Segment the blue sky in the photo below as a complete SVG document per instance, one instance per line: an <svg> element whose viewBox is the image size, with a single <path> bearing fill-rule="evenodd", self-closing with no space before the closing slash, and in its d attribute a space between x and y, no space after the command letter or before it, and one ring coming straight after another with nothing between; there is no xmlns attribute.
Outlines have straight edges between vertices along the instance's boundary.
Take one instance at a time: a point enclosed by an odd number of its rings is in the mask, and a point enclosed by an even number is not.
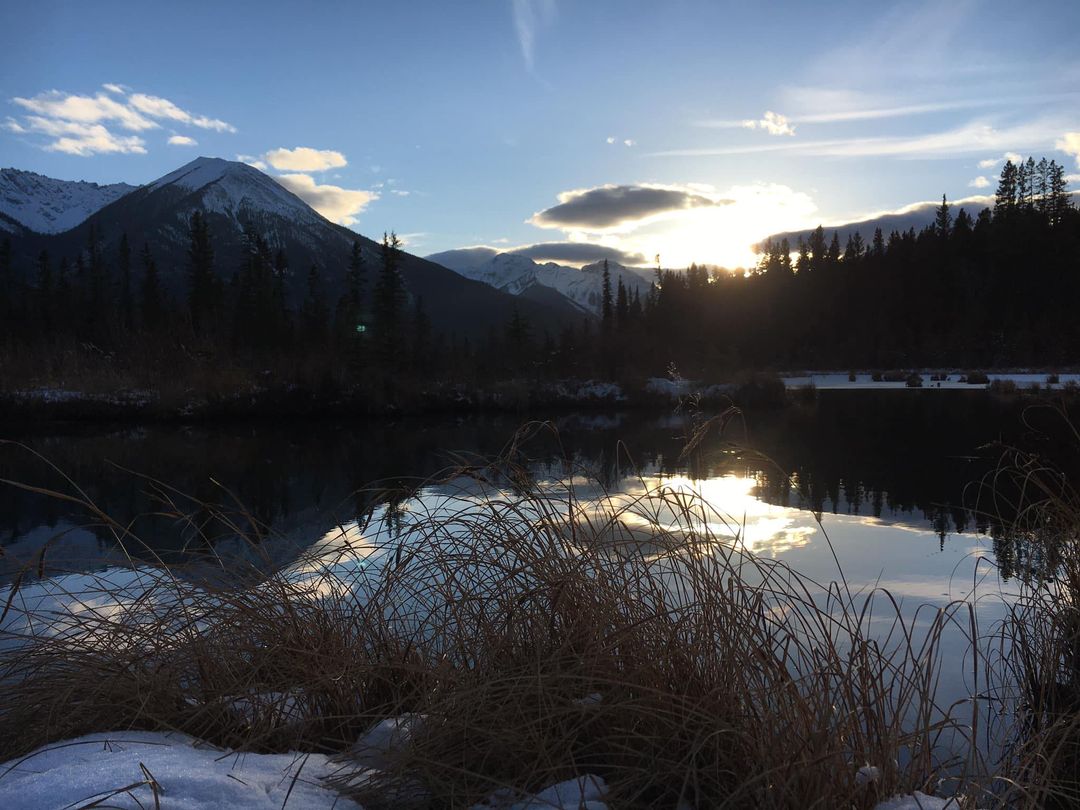
<svg viewBox="0 0 1080 810"><path fill-rule="evenodd" d="M146 183L200 154L245 159L276 175L329 216L371 236L395 228L417 254L482 243L502 248L542 242L591 242L674 266L692 260L730 264L749 261L748 245L770 232L837 222L947 195L951 200L991 193L1006 153L1054 157L1080 178L1080 2L772 3L497 0L457 3L59 3L46 1L0 5L0 163L65 179Z"/></svg>

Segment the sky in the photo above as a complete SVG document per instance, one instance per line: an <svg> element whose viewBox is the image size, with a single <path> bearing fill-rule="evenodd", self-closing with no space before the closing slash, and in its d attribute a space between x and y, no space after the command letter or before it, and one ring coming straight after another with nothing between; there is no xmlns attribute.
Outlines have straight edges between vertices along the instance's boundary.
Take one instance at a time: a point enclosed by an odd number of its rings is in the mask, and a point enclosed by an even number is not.
<svg viewBox="0 0 1080 810"><path fill-rule="evenodd" d="M755 261L749 246L770 233L845 222L946 196L955 201L992 194L1005 156L1042 156L1062 162L1080 190L1080 2L1057 2L721 2L717 0L477 0L470 2L71 3L0 2L0 164L73 181L147 183L200 155L244 160L270 173L329 218L373 237L394 229L417 255L481 244L504 250L536 244L530 255L575 263L594 259L600 244L625 262L679 267L694 261L735 267Z"/></svg>

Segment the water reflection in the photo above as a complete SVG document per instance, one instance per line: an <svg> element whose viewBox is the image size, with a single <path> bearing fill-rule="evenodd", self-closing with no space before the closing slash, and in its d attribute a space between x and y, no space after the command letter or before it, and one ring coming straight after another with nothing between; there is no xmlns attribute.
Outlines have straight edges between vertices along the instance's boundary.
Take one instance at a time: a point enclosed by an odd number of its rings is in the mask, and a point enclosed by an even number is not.
<svg viewBox="0 0 1080 810"><path fill-rule="evenodd" d="M950 572L956 555L968 553L973 535L989 535L1001 560L1021 570L1031 554L988 513L971 513L979 491L972 485L990 468L998 452L986 444L998 438L1054 451L1052 419L1021 421L1017 405L972 392L824 392L816 404L750 415L707 437L690 457L681 454L696 425L687 415L569 414L554 419L559 435L541 431L518 451L517 461L538 478L559 479L570 469L586 469L606 490L631 493L646 479L662 479L671 490L695 487L730 516L739 541L757 554L830 558L818 541L818 521L856 532L864 548L916 548L925 575L940 578ZM311 542L366 514L387 497L365 487L373 479L409 487L453 464L499 454L522 421L521 417L480 416L330 424L257 423L192 426L6 428L7 435L53 462L103 511L144 542L137 543L71 503L9 486L0 486L0 578L28 565L34 573L100 567L118 558L175 560L247 554L247 547L236 540L237 530L264 538L259 556L279 564ZM0 445L0 478L71 493L73 485L21 446Z"/></svg>

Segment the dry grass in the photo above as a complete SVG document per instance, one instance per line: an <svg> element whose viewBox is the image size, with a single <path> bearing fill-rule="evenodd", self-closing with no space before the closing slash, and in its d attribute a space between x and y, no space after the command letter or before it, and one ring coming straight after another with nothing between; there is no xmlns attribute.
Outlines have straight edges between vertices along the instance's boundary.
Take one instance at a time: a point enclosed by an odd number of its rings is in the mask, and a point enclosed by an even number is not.
<svg viewBox="0 0 1080 810"><path fill-rule="evenodd" d="M975 743L984 723L977 700L938 706L936 692L945 627L962 626L971 641L974 683L985 677L974 607L962 603L904 619L886 591L854 596L843 582L823 585L740 549L741 522L688 493L642 485L614 495L573 469L557 482L537 483L516 462L530 425L495 463L461 465L423 484L424 499L394 499L356 527L342 527L283 570L217 585L188 578L181 569L143 569L123 601L82 597L84 607L42 632L29 627L32 562L7 599L0 640L0 760L18 756L42 744L104 729L176 729L221 745L256 750L318 750L340 753L343 767L334 785L372 806L467 806L501 787L532 789L587 772L607 779L615 807L667 806L866 809L896 792L957 790L968 807L1000 800L1003 792ZM223 530L252 536L254 523L241 509L194 502L150 481L161 498L161 513L210 535ZM374 721L410 713L416 716L408 743L373 775L351 745ZM1045 756L1062 731L1055 720L1018 743L1008 774L1028 786L1040 780L1029 745ZM864 763L878 768L877 779L864 784L856 774ZM882 615L892 620L889 632L868 629Z"/></svg>

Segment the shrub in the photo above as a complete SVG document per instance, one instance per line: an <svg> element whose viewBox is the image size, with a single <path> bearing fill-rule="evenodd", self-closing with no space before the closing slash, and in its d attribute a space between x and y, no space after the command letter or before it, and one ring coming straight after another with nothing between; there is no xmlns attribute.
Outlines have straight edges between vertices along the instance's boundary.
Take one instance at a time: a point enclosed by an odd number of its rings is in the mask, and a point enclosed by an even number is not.
<svg viewBox="0 0 1080 810"><path fill-rule="evenodd" d="M762 408L781 407L787 402L787 392L784 380L772 372L753 372L748 375L744 375L736 379L736 387L732 395L734 402L743 407L750 408Z"/></svg>
<svg viewBox="0 0 1080 810"><path fill-rule="evenodd" d="M881 371L874 371L871 375L872 381L877 382L881 382L883 378L883 375Z"/></svg>
<svg viewBox="0 0 1080 810"><path fill-rule="evenodd" d="M993 379L987 389L996 394L1011 395L1017 394L1020 390L1015 381L1008 379Z"/></svg>
<svg viewBox="0 0 1080 810"><path fill-rule="evenodd" d="M887 382L905 382L909 375L908 372L896 370L888 371L883 374L883 380Z"/></svg>
<svg viewBox="0 0 1080 810"><path fill-rule="evenodd" d="M985 372L979 371L971 371L967 373L965 381L969 384L974 385L985 385L989 383L989 377Z"/></svg>
<svg viewBox="0 0 1080 810"><path fill-rule="evenodd" d="M1055 385L1059 384L1059 375L1056 373L1052 373L1047 376L1046 381L1047 385Z"/></svg>
<svg viewBox="0 0 1080 810"><path fill-rule="evenodd" d="M917 373L913 372L905 378L905 385L910 388L921 388L923 385L923 377Z"/></svg>

